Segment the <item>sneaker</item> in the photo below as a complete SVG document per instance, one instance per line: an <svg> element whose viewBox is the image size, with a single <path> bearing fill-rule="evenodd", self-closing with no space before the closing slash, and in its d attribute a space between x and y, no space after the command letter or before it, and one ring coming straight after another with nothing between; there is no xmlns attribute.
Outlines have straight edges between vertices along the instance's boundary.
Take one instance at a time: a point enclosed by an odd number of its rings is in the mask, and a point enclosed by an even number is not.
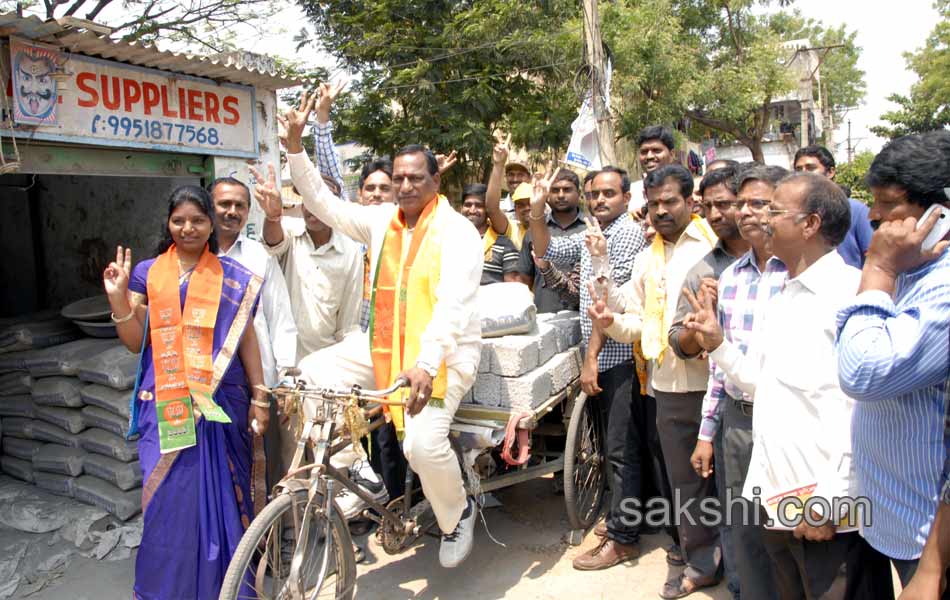
<svg viewBox="0 0 950 600"><path fill-rule="evenodd" d="M348 471L350 480L371 496L378 503L385 504L389 497L385 486L374 473L367 463L363 462L360 466L355 466ZM336 497L336 503L344 519L348 521L358 516L369 507L368 503L345 487L342 486Z"/></svg>
<svg viewBox="0 0 950 600"><path fill-rule="evenodd" d="M445 568L454 568L463 562L469 555L473 545L474 529L477 512L477 508L474 499L468 495L466 499L467 504L456 527L451 533L442 535L439 557L441 565Z"/></svg>

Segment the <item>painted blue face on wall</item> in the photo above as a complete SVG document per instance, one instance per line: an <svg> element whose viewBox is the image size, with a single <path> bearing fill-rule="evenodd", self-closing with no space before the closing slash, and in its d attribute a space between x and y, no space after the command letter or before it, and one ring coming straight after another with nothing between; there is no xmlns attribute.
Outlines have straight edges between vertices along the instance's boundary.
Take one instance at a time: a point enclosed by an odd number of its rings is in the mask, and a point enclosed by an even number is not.
<svg viewBox="0 0 950 600"><path fill-rule="evenodd" d="M55 68L53 62L50 58L40 55L32 55L26 52L21 52L16 55L14 74L15 93L20 111L28 117L39 119L46 119L53 111L57 98L57 86L56 81L52 76Z"/></svg>

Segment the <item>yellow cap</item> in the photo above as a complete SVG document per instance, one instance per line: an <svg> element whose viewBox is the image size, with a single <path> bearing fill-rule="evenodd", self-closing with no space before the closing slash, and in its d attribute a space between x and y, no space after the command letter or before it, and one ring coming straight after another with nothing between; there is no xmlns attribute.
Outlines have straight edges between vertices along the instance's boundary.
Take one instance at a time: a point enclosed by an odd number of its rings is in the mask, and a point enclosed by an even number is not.
<svg viewBox="0 0 950 600"><path fill-rule="evenodd" d="M530 200L532 195L533 187L529 182L521 182L515 189L511 198L514 203L520 200Z"/></svg>

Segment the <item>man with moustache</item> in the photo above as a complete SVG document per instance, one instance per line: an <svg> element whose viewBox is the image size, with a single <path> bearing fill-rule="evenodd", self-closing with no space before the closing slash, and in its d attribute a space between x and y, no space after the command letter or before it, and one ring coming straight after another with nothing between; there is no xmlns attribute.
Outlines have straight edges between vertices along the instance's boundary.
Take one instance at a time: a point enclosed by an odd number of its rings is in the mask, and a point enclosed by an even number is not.
<svg viewBox="0 0 950 600"><path fill-rule="evenodd" d="M533 287L535 304L539 312L557 312L563 310L577 310L578 306L577 301L565 302L565 295L560 293L556 283L572 272L577 264L550 262L536 256L530 231L525 237L521 248L518 269L524 283ZM546 217L546 224L552 236L559 237L573 235L585 231L586 225L581 217L579 208L580 190L580 180L574 172L567 169L559 169L551 186L548 202L551 211ZM554 271L560 272L560 278Z"/></svg>
<svg viewBox="0 0 950 600"><path fill-rule="evenodd" d="M720 553L716 528L706 526L700 520L699 502L716 491L711 480L702 478L690 468L689 451L699 427L698 419L708 376L708 365L704 357L682 358L670 349L668 334L673 321L684 280L690 269L716 246L718 239L706 222L691 213L693 177L686 168L679 165L667 165L651 171L646 180L649 215L657 233L650 247L636 258L630 281L618 288L624 309L618 315L599 301L591 308L590 315L611 339L624 343L641 342L644 357L649 361L650 383L655 399L657 429L667 474L674 494L686 502L695 502L677 526L680 544L686 568L679 577L666 583L659 593L662 598L680 598L702 588L714 585L719 581Z"/></svg>
<svg viewBox="0 0 950 600"><path fill-rule="evenodd" d="M342 201L327 191L302 147L301 136L315 101L304 94L299 108L290 110L282 119L288 133L286 147L292 177L308 211L368 247L374 274L370 333L346 347L334 347L310 355L299 366L317 384L385 388L401 377L409 382L405 408L389 406L392 422L403 437L403 450L432 507L442 534L440 561L445 568L457 567L471 552L477 508L474 498L466 495L457 458L449 443L448 431L461 398L472 385L480 356L480 326L476 298L482 270L482 248L476 230L439 194L440 178L436 156L418 144L405 147L395 154L392 179L398 203L393 205L361 206Z"/></svg>
<svg viewBox="0 0 950 600"><path fill-rule="evenodd" d="M736 385L754 401L754 446L742 496L749 500L761 498L767 519L761 536L771 564L776 588L781 599L824 598L831 600L858 600L893 597L889 563L861 537L857 526L867 526L870 515L850 511L855 506L840 506L832 499L856 496L850 433L854 403L839 387L834 343L836 309L853 297L861 272L845 263L834 247L843 240L851 223L847 197L832 181L813 173L795 173L783 179L775 189L768 207L768 244L789 270L786 285L766 304L747 353L725 340L709 293L691 301L695 311L686 319L686 326L697 332L697 340ZM825 499L823 508L812 499ZM798 503L789 504L788 498L798 498Z"/></svg>
<svg viewBox="0 0 950 600"><path fill-rule="evenodd" d="M749 243L741 237L737 223L736 194L736 172L734 166L725 165L719 168L708 171L699 184L699 194L707 221L719 239L718 244L712 250L690 269L685 278L683 287L697 296L702 285L715 286L722 272L739 257L749 251ZM693 333L683 327L683 320L692 310L686 297L683 293L679 299L675 316L669 334L670 347L678 357L685 360L695 358L702 353ZM724 527L719 527L720 543L723 549L723 562L729 586L734 595L738 594L739 584ZM721 456L721 435L704 435L700 430L702 415L697 412L689 416L691 437L685 438L682 443L688 447L696 438L715 443L717 454ZM712 471L712 452L704 458L700 469L695 469L696 475L706 480ZM716 489L720 494L724 488L722 478L722 469L716 469L715 474ZM692 465L696 465L696 455L689 458Z"/></svg>
<svg viewBox="0 0 950 600"><path fill-rule="evenodd" d="M499 235L488 225L485 207L485 194L487 187L483 184L468 184L463 190L462 205L460 211L476 228L483 240L484 260L481 281L481 285L505 282L520 282L517 270L519 257L516 248L506 236Z"/></svg>
<svg viewBox="0 0 950 600"><path fill-rule="evenodd" d="M297 331L293 318L293 310L283 274L276 259L270 255L261 243L247 237L243 232L248 218L250 206L250 193L246 185L237 179L227 177L214 180L209 188L215 211L215 229L219 246L219 255L235 259L264 280L259 308L253 322L260 349L265 386L272 387L279 383L281 371L296 366ZM271 423L277 423L278 427L269 427L265 435L268 481L271 486L286 472L281 462L280 443L282 436L293 435L286 428L282 428L276 414L276 405L271 402Z"/></svg>
<svg viewBox="0 0 950 600"><path fill-rule="evenodd" d="M606 454L611 466L610 471L612 495L603 539L594 549L576 558L573 567L580 570L604 569L639 556L640 525L629 522L620 507L625 498L640 496L641 474L639 454L640 438L632 433L642 430L632 421L636 417L634 387L638 383L630 346L604 339L601 332L595 329L586 311L592 300L588 287L582 284L580 291L581 323L583 337L588 350L582 370L582 388L591 397L596 396L606 420ZM555 174L536 182L531 201L530 225L535 254L546 260L568 263L581 262L581 282L614 280L624 282L629 279L634 258L643 246L642 230L626 215L630 183L626 171L609 165L599 171L591 181L590 210L598 222L587 231L564 237L553 237L545 221L545 208Z"/></svg>
<svg viewBox="0 0 950 600"><path fill-rule="evenodd" d="M736 177L737 198L734 211L739 235L750 247L749 251L724 269L716 286L700 285L700 289L712 295L718 289L717 317L727 340L743 351L748 351L756 319L770 299L785 285L787 270L780 260L772 256L765 230L770 202L776 185L789 172L780 167L753 165L739 168ZM710 375L701 411L702 419L690 463L700 476L707 477L714 469L720 497L740 499L752 451L752 399L732 382L714 360L710 359ZM720 529L729 588L735 599L742 596L767 600L778 597L759 527L747 523L750 509L725 505L732 510L732 519ZM714 454L718 456L713 467Z"/></svg>

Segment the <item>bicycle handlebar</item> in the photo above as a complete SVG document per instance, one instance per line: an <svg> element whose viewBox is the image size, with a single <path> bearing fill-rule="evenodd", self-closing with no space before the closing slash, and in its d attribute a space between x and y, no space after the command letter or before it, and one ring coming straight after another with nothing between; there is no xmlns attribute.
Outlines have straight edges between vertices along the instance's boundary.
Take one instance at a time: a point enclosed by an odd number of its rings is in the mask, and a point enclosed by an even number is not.
<svg viewBox="0 0 950 600"><path fill-rule="evenodd" d="M280 386L270 389L261 386L257 387L276 395L288 395L315 396L327 399L335 400L348 399L354 396L374 400L381 404L403 405L403 401L389 401L384 398L409 385L408 379L400 377L390 387L380 390L368 390L355 386L348 388L298 387Z"/></svg>

